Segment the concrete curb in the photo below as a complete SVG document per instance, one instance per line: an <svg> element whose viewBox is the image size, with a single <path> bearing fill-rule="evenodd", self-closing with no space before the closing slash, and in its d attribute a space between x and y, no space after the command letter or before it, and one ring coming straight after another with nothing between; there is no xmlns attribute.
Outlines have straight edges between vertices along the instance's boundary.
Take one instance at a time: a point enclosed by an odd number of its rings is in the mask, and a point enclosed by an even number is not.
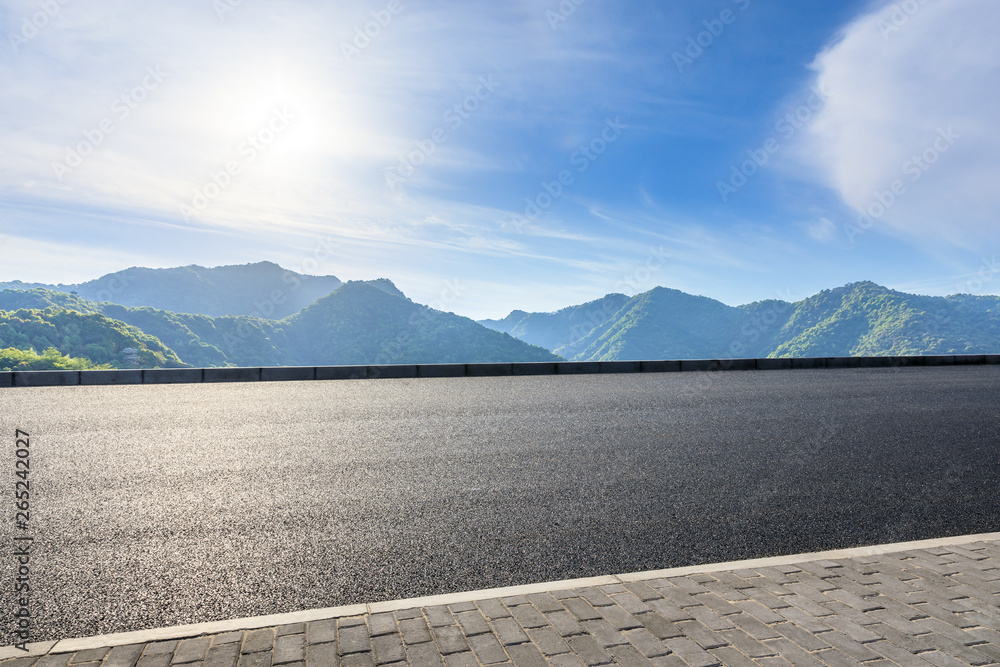
<svg viewBox="0 0 1000 667"><path fill-rule="evenodd" d="M567 589L608 585L705 573L786 565L825 560L838 560L990 541L1000 541L1000 532L879 545L675 568L661 570L549 582L355 605L179 626L31 644L28 653L9 647L0 648L0 659L75 652L90 649L186 638L282 625L464 602L474 602L488 599L557 591Z"/></svg>
<svg viewBox="0 0 1000 667"><path fill-rule="evenodd" d="M786 358L776 359L666 360L593 362L522 362L504 363L330 366L312 367L239 367L74 371L24 371L0 372L0 387L41 387L46 386L146 384L367 379L388 379L607 374L772 370L934 367L964 365L1000 365L1000 355L933 355L929 356L877 357Z"/></svg>

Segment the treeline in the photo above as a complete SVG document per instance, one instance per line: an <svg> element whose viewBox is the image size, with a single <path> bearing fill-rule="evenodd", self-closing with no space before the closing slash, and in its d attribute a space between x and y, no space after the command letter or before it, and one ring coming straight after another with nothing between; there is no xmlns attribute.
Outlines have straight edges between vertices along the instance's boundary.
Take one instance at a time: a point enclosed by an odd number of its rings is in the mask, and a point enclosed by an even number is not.
<svg viewBox="0 0 1000 667"><path fill-rule="evenodd" d="M158 339L132 326L97 313L85 313L61 308L52 307L44 309L22 309L11 312L0 311L0 349L6 350L1 370L28 369L23 364L50 365L54 368L77 368L73 364L82 364L79 368L166 368L187 366L176 354ZM40 356L38 350L44 351Z"/></svg>

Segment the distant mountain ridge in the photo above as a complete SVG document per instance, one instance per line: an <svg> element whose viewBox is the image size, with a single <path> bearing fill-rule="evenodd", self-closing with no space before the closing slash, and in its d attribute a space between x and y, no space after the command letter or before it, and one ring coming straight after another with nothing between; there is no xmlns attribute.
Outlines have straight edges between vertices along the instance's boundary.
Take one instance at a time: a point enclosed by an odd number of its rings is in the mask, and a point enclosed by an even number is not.
<svg viewBox="0 0 1000 667"><path fill-rule="evenodd" d="M279 319L291 315L338 288L343 282L335 276L309 276L287 270L272 262L264 262L207 268L196 265L163 269L134 267L76 285L48 285L16 281L0 284L0 289L28 290L37 288L75 294L91 301L110 302L132 307L150 307L174 312L200 314L215 317L229 315L250 315L270 319Z"/></svg>
<svg viewBox="0 0 1000 667"><path fill-rule="evenodd" d="M172 312L148 307L135 308L112 303L97 303L69 293L41 289L0 291L0 311L14 311L10 329L0 328L0 349L30 344L39 352L38 345L52 346L66 356L89 358L96 354L115 367L129 367L109 338L112 329L123 327L149 337L148 347L163 352L165 360L176 365L211 366L291 366L420 363L464 363L521 361L552 361L560 359L549 351L479 325L471 319L440 311L412 302L388 280L347 282L296 314L276 321L247 315L213 317L197 314ZM84 340L76 336L24 337L18 329L23 318L58 318L70 315L92 317L108 330L105 337L96 325Z"/></svg>
<svg viewBox="0 0 1000 667"><path fill-rule="evenodd" d="M658 359L949 354L1000 353L1000 297L964 295L937 297L908 294L888 289L871 282L858 282L823 292L795 303L772 300L732 307L715 300L660 287L628 299L616 313L584 334L552 351L574 361ZM546 314L515 311L502 320L483 320L481 324L506 329L530 342L542 338L572 340L577 332L564 313L574 312L572 308ZM559 332L541 326L561 321Z"/></svg>

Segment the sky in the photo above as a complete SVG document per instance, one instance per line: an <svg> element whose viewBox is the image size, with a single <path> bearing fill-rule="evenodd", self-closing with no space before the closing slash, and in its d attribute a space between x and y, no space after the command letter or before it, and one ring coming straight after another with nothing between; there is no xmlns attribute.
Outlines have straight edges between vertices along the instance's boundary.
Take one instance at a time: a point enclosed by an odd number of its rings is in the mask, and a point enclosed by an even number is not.
<svg viewBox="0 0 1000 667"><path fill-rule="evenodd" d="M338 3L264 0L176 0L167 4L114 0L0 0L0 280L74 284L129 267L213 266L271 261L295 271L352 280L388 278L416 302L477 318L502 317L512 310L551 311L616 292L634 295L662 285L736 305L766 299L798 300L861 279L921 294L1000 294L1000 4L993 0L816 1L752 0L507 0L495 4L454 0L343 0Z"/></svg>

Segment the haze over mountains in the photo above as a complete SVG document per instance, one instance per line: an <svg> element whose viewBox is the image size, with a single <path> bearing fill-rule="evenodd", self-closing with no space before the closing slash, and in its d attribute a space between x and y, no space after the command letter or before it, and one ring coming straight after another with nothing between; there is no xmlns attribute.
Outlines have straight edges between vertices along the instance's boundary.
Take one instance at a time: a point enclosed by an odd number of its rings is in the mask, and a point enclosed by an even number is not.
<svg viewBox="0 0 1000 667"><path fill-rule="evenodd" d="M132 268L78 285L0 284L0 368L313 365L578 360L596 360L1000 353L1000 297L963 295L934 297L904 294L867 281L824 291L796 303L773 300L732 307L715 300L662 287L631 297L619 293L550 313L513 312L501 320L474 321L412 302L388 280L342 282L334 276L305 276L266 262L215 268L193 266L170 269Z"/></svg>

